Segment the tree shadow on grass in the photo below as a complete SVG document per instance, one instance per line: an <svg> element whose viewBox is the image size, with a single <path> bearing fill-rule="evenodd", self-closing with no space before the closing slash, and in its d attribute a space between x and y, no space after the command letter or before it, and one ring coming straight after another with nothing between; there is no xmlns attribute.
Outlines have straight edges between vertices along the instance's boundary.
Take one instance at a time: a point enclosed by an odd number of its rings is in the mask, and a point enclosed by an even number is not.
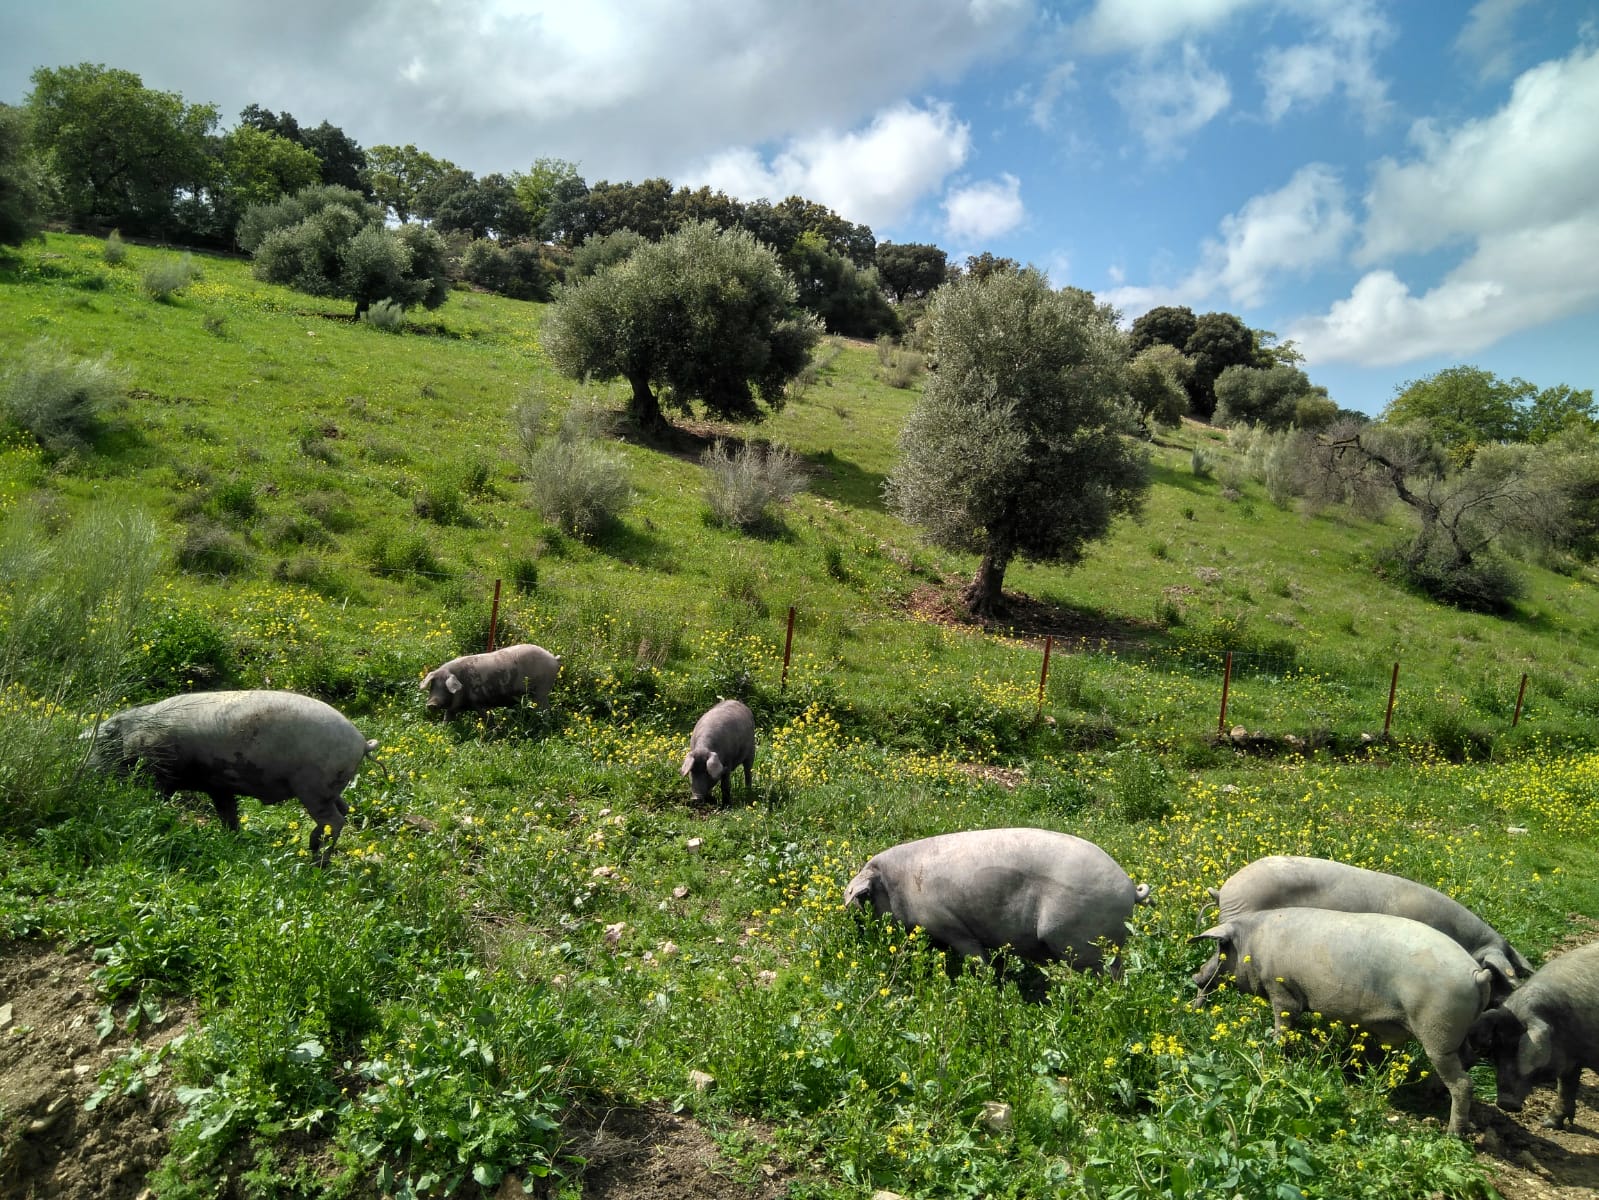
<svg viewBox="0 0 1599 1200"><path fill-rule="evenodd" d="M646 518L645 527L618 520L609 522L593 536L589 543L594 550L607 556L638 567L669 572L677 567L676 559L671 556L669 544L657 536Z"/></svg>
<svg viewBox="0 0 1599 1200"><path fill-rule="evenodd" d="M1062 652L1073 648L1072 642L1084 649L1104 648L1120 651L1146 648L1159 639L1163 629L1154 622L1109 616L1097 610L1047 601L1007 590L1003 595L1004 611L995 617L974 618L959 594L965 583L958 581L952 584L919 586L906 601L906 607L918 618L947 626L977 629L1004 637L1041 643L1048 636Z"/></svg>
<svg viewBox="0 0 1599 1200"><path fill-rule="evenodd" d="M885 512L887 507L883 497L883 489L886 478L885 474L867 470L827 449L809 457L814 472L811 490L821 496L853 507Z"/></svg>

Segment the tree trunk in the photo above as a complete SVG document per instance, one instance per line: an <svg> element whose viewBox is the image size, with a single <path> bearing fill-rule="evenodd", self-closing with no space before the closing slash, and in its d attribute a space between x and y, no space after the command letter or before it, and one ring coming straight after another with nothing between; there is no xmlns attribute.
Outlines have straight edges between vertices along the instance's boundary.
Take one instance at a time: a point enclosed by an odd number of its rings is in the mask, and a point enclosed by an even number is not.
<svg viewBox="0 0 1599 1200"><path fill-rule="evenodd" d="M991 617L1002 614L1004 610L1002 588L1004 576L1010 554L990 548L984 553L975 577L962 592L962 599L967 605L972 616L982 618Z"/></svg>
<svg viewBox="0 0 1599 1200"><path fill-rule="evenodd" d="M628 414L641 431L650 435L658 435L665 432L667 425L658 400L651 390L648 375L644 373L628 375L632 390L632 394L628 407Z"/></svg>

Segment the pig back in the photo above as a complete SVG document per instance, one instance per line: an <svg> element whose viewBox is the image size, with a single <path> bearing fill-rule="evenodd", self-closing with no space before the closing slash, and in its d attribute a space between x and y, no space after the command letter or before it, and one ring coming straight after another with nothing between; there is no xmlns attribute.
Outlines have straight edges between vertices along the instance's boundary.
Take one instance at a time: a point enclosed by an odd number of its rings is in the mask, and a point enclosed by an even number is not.
<svg viewBox="0 0 1599 1200"><path fill-rule="evenodd" d="M921 925L934 940L947 944L976 941L989 950L1008 945L1027 958L1072 957L1087 962L1099 961L1094 943L1103 938L1118 945L1126 939L1126 925L1139 894L1116 861L1094 843L1066 834L1040 829L1018 828L947 833L886 849L872 860L880 874L890 911L906 927Z"/></svg>
<svg viewBox="0 0 1599 1200"><path fill-rule="evenodd" d="M189 789L246 795L271 803L337 793L353 777L368 749L364 737L342 714L320 700L291 692L256 690L184 694L113 717L125 757L146 763L159 786L169 790Z"/></svg>

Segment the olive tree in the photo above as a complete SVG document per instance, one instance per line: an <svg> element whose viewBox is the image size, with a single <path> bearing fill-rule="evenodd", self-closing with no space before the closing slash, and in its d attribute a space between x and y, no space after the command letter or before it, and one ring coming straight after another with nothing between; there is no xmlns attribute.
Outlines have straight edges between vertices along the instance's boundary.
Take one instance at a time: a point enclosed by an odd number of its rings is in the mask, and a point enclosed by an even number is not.
<svg viewBox="0 0 1599 1200"><path fill-rule="evenodd" d="M757 400L773 411L782 405L785 385L804 368L819 334L815 319L798 308L795 286L772 251L746 232L695 221L657 243L642 244L622 262L562 288L542 328L541 343L557 368L573 378L625 378L632 388L628 414L641 428L657 430L666 425L656 388L665 388L667 401L684 412L697 399L711 415L734 420L759 419L764 413Z"/></svg>
<svg viewBox="0 0 1599 1200"><path fill-rule="evenodd" d="M976 617L1001 610L1004 573L1014 557L1074 565L1087 544L1106 535L1116 515L1137 511L1148 484L1148 454L1129 435L1136 424L1127 399L1127 344L1111 309L1080 290L1053 291L1039 271L968 273L934 292L928 314L935 367L899 438L901 459L884 487L889 505L938 545L980 553L980 566L962 596Z"/></svg>

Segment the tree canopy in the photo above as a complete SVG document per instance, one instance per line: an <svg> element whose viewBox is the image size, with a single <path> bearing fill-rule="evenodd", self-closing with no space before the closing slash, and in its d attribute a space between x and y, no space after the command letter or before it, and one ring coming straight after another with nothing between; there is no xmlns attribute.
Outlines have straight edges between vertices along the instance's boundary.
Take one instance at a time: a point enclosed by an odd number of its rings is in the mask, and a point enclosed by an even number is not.
<svg viewBox="0 0 1599 1200"><path fill-rule="evenodd" d="M558 369L573 377L625 378L633 390L628 412L641 427L656 430L665 424L658 387L668 403L685 412L696 399L712 414L732 420L753 420L782 405L786 383L802 370L819 335L815 319L798 308L795 285L772 251L743 230L720 230L709 222L693 222L658 242L639 245L626 260L561 289L542 329L541 342Z"/></svg>
<svg viewBox="0 0 1599 1200"><path fill-rule="evenodd" d="M1458 462L1468 461L1478 446L1509 441L1543 442L1570 428L1592 428L1595 421L1592 390L1577 390L1563 384L1542 390L1524 379L1502 380L1490 371L1471 365L1456 365L1400 386L1381 417L1392 425L1422 425Z"/></svg>
<svg viewBox="0 0 1599 1200"><path fill-rule="evenodd" d="M1268 367L1234 365L1224 369L1215 383L1216 407L1213 418L1220 425L1257 424L1271 430L1281 430L1293 426L1312 429L1326 428L1337 416L1337 407L1328 396L1325 388L1313 385L1303 371L1286 363Z"/></svg>
<svg viewBox="0 0 1599 1200"><path fill-rule="evenodd" d="M48 188L42 167L30 152L27 135L27 118L23 110L0 103L0 246L16 246L39 235L43 224Z"/></svg>
<svg viewBox="0 0 1599 1200"><path fill-rule="evenodd" d="M179 94L146 89L137 73L86 63L73 66L37 69L32 74L33 88L27 100L34 143L45 156L69 218L78 225L118 226L129 232L159 232L169 227L178 190L198 191L208 182L211 170L208 137L219 121L214 104L187 104Z"/></svg>
<svg viewBox="0 0 1599 1200"><path fill-rule="evenodd" d="M448 295L444 243L436 232L411 223L392 230L384 225L380 209L355 192L334 186L315 185L273 203L248 209L239 224L239 243L254 255L256 276L315 295L342 297L354 301L358 317L380 300L403 307L437 308Z"/></svg>
<svg viewBox="0 0 1599 1200"><path fill-rule="evenodd" d="M936 365L900 436L901 459L884 488L890 505L937 544L981 553L980 566L963 596L976 616L1000 610L1005 569L1016 556L1071 565L1080 559L1085 545L1106 535L1116 515L1137 511L1148 484L1147 453L1128 436L1134 422L1126 399L1127 343L1110 310L1081 290L1053 291L1039 271L1029 269L970 272L934 293L927 314Z"/></svg>

